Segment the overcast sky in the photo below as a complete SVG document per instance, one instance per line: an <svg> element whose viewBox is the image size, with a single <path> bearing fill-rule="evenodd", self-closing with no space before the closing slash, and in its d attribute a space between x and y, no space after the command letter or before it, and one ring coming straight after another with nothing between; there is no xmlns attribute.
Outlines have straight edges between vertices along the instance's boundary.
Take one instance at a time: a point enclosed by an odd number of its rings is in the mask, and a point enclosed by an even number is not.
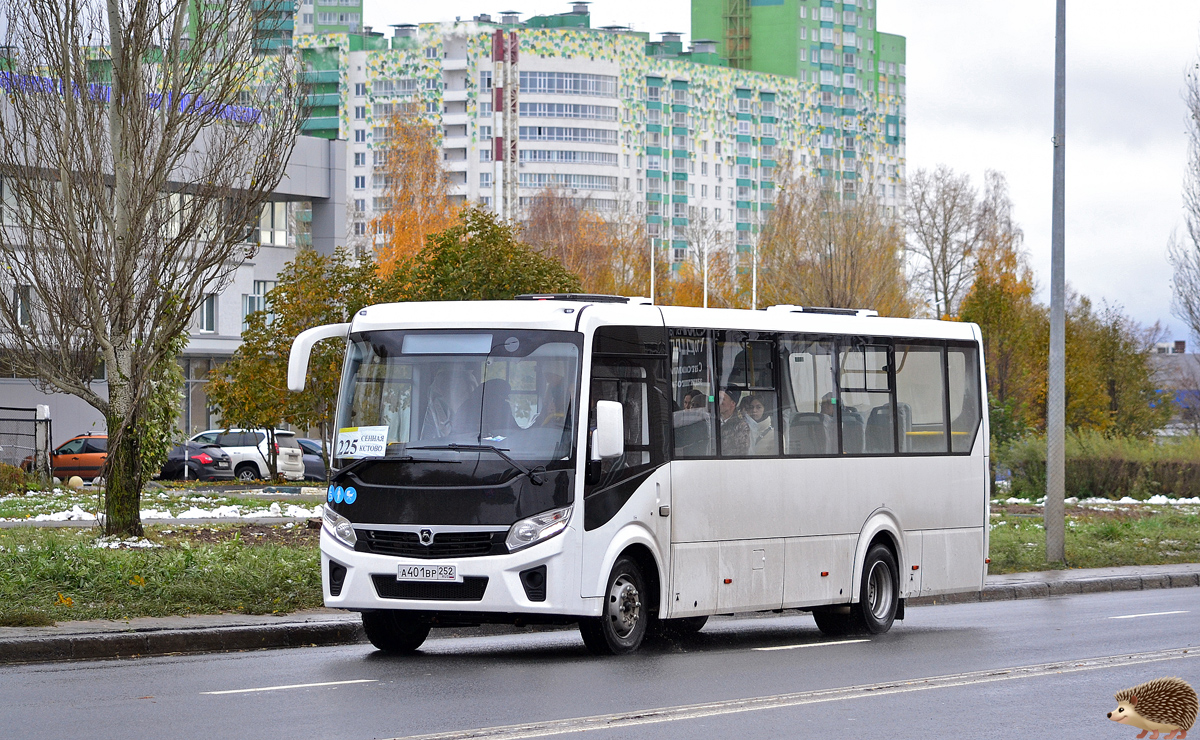
<svg viewBox="0 0 1200 740"><path fill-rule="evenodd" d="M1074 0L1068 3L1066 266L1069 287L1095 300L1118 304L1143 325L1161 321L1169 338L1187 338L1184 324L1170 314L1170 273L1164 252L1171 233L1183 229L1181 189L1186 158L1186 110L1183 100L1185 73L1195 63L1200 40L1200 1L1166 0L1147 6L1107 0ZM1007 176L1044 301L1048 299L1052 175L1054 4L1051 0L1009 0L1003 3L955 0L879 0L878 28L908 37L907 165L909 172L945 163L980 183L985 169L997 169ZM567 11L569 4L560 0L521 0L502 7L474 0L443 0L430 6L410 1L365 0L365 25L439 21L512 9L527 15ZM653 33L690 30L690 0L599 0L592 4L593 26L618 24Z"/></svg>

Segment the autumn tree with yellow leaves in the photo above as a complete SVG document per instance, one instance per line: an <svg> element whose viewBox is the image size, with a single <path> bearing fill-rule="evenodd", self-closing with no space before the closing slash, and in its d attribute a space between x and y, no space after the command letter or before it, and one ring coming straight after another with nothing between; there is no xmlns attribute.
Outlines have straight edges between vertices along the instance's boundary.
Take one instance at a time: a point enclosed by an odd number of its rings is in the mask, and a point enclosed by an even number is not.
<svg viewBox="0 0 1200 740"><path fill-rule="evenodd" d="M457 223L460 207L451 196L450 174L443 167L438 128L417 104L396 102L388 118L383 143L377 150L384 160L375 172L381 172L385 181L385 202L372 222L372 230L376 236L376 261L380 275L386 277L401 263L418 253L425 245L428 236L446 230Z"/></svg>
<svg viewBox="0 0 1200 740"><path fill-rule="evenodd" d="M557 260L570 272L578 276L583 290L588 293L622 295L650 295L650 248L643 216L635 211L630 202L620 200L602 214L597 209L599 203L591 199L570 196L555 188L546 188L532 197L527 217L521 231L521 239L542 254Z"/></svg>
<svg viewBox="0 0 1200 740"><path fill-rule="evenodd" d="M823 187L818 179L797 174L790 166L782 167L774 209L767 217L759 243L759 287L760 305L789 304L845 308L871 308L886 316L909 316L914 309L903 264L904 237L903 224L885 214L867 188L852 200Z"/></svg>

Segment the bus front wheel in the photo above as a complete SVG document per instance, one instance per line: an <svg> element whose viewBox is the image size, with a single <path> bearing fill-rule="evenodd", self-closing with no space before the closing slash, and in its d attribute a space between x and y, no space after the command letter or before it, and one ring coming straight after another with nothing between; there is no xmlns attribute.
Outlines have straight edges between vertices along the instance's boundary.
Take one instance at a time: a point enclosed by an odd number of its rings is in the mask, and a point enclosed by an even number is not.
<svg viewBox="0 0 1200 740"><path fill-rule="evenodd" d="M828 636L840 636L850 634L883 634L890 630L897 612L899 601L899 579L896 561L891 551L883 544L875 544L869 550L864 561L860 591L860 601L850 605L848 610L844 607L828 607L814 610L813 615L819 629Z"/></svg>
<svg viewBox="0 0 1200 740"><path fill-rule="evenodd" d="M387 653L398 654L412 653L417 650L427 637L430 631L430 626L419 622L414 618L402 612L391 610L362 612L362 621L365 633L369 641L379 650Z"/></svg>
<svg viewBox="0 0 1200 740"><path fill-rule="evenodd" d="M644 638L649 620L649 604L645 603L647 595L644 578L637 563L630 558L622 557L617 560L609 577L602 617L580 619L579 628L585 644L592 653L600 655L618 655L631 653L637 650Z"/></svg>

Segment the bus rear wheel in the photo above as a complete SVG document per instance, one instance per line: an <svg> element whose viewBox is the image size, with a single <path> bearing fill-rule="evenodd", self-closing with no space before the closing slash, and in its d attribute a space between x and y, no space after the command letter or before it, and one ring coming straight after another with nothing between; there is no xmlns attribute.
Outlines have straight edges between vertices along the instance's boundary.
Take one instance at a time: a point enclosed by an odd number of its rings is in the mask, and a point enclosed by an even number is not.
<svg viewBox="0 0 1200 740"><path fill-rule="evenodd" d="M828 607L814 610L813 615L819 629L828 636L841 636L851 634L882 634L889 631L895 619L899 602L899 579L896 561L890 549L881 544L875 544L869 550L864 561L860 591L860 601L850 605L848 610L844 607Z"/></svg>
<svg viewBox="0 0 1200 740"><path fill-rule="evenodd" d="M630 558L622 557L617 560L609 577L602 617L580 619L579 626L581 635L588 650L597 655L618 655L631 653L637 650L645 636L649 620L648 604L644 603L646 596L645 580L637 563Z"/></svg>
<svg viewBox="0 0 1200 740"><path fill-rule="evenodd" d="M414 652L424 643L431 629L428 624L422 624L413 617L402 612L391 610L362 612L362 623L368 640L380 651L393 654L405 654Z"/></svg>

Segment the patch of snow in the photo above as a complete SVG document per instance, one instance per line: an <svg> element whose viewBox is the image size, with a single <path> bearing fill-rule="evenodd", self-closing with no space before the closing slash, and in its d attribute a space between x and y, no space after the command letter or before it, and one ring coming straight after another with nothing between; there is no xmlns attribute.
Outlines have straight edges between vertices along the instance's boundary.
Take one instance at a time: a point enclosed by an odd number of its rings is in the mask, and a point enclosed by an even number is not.
<svg viewBox="0 0 1200 740"><path fill-rule="evenodd" d="M57 512L49 514L40 514L32 518L33 521L96 521L96 515L92 513L85 511L80 505L76 504L68 511Z"/></svg>
<svg viewBox="0 0 1200 740"><path fill-rule="evenodd" d="M92 546L99 549L148 549L161 547L161 545L155 543L145 538L136 538L134 537L123 539L116 535L100 537L93 541Z"/></svg>

